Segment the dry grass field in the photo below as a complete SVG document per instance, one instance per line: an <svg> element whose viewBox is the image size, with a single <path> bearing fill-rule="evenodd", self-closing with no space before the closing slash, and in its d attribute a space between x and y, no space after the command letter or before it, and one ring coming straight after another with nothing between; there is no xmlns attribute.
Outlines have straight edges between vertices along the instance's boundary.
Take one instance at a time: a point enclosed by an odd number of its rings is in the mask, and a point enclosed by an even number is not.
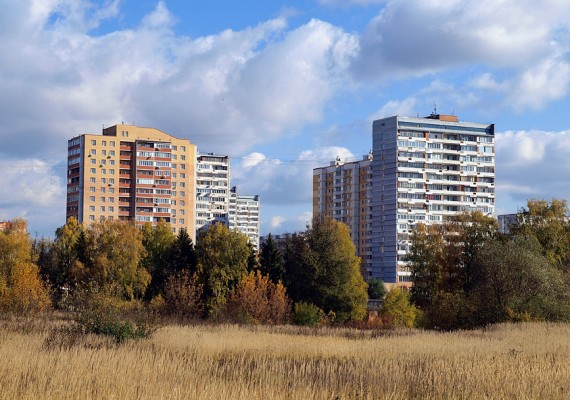
<svg viewBox="0 0 570 400"><path fill-rule="evenodd" d="M228 325L168 326L158 330L152 339L128 342L120 346L104 338L90 336L64 339L51 332L64 322L36 320L25 322L4 321L0 323L0 399L410 399L570 399L570 325L540 323L496 326L485 331L442 333L417 331L399 332L364 332L355 330L322 328L317 330L292 327L243 327Z"/></svg>

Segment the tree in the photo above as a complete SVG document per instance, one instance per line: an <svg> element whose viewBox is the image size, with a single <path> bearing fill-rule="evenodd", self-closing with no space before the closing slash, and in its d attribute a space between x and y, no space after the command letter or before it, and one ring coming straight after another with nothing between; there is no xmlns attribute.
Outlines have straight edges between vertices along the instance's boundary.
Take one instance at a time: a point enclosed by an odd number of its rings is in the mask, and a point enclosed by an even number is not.
<svg viewBox="0 0 570 400"><path fill-rule="evenodd" d="M410 303L410 296L409 292L403 291L400 287L396 287L389 291L384 300L381 312L381 314L391 320L394 326L401 327L412 328L414 325L419 313L419 311L414 305Z"/></svg>
<svg viewBox="0 0 570 400"><path fill-rule="evenodd" d="M171 229L170 224L161 219L154 228L149 222L142 226L142 243L146 251L146 256L141 260L142 264L151 275L151 281L147 289L146 297L149 299L162 292L167 278L170 274L171 266L173 259L173 252L176 239Z"/></svg>
<svg viewBox="0 0 570 400"><path fill-rule="evenodd" d="M368 299L367 292L367 287L360 272L360 258L356 256L355 249L347 226L328 217L314 219L312 228L308 230L305 237L299 236L294 236L290 239L285 251L285 281L292 298L296 301L304 301L312 303L326 312L334 312L338 321L357 320L364 318Z"/></svg>
<svg viewBox="0 0 570 400"><path fill-rule="evenodd" d="M250 253L246 236L238 232L231 231L220 222L201 233L197 241L196 250L198 262L197 270L200 277L200 281L204 286L207 310L210 315L216 315L220 310L226 299L227 295L247 270L248 260Z"/></svg>
<svg viewBox="0 0 570 400"><path fill-rule="evenodd" d="M455 220L441 225L434 225L426 226L419 223L412 236L412 247L408 257L412 272L412 279L413 283L411 297L413 302L424 311L424 319L427 326L446 330L459 328L470 323L468 320L473 316L470 306L466 301L466 293L470 292L473 288L479 272L475 262L478 252L487 242L499 239L497 224L494 218L485 216L479 212L460 214Z"/></svg>
<svg viewBox="0 0 570 400"><path fill-rule="evenodd" d="M566 200L552 199L551 203L549 201L532 199L527 202L527 208L520 211L517 216L517 221L510 229L511 234L514 236L534 237L541 245L543 255L555 266L567 272L570 272L570 211Z"/></svg>
<svg viewBox="0 0 570 400"><path fill-rule="evenodd" d="M286 293L286 289L280 282L276 284L271 281L268 276L264 276L258 271L252 271L242 277L242 278L229 295L225 307L225 313L227 317L235 321L240 322L259 324L283 324L289 320L291 308L291 303Z"/></svg>
<svg viewBox="0 0 570 400"><path fill-rule="evenodd" d="M6 311L18 313L29 313L35 311L40 311L48 307L50 303L47 287L40 277L38 267L33 264L32 249L32 243L27 233L23 228L26 223L22 220L15 220L10 229L0 232L0 311Z"/></svg>
<svg viewBox="0 0 570 400"><path fill-rule="evenodd" d="M151 279L149 272L141 265L141 261L145 255L145 250L142 243L142 232L132 224L120 221L103 221L91 225L86 232L87 249L85 271L90 283L107 294L129 300L142 297Z"/></svg>
<svg viewBox="0 0 570 400"><path fill-rule="evenodd" d="M260 265L259 264L258 256L252 243L248 241L247 245L249 250L248 263L247 261L248 266L247 268L248 272L256 271L259 270Z"/></svg>
<svg viewBox="0 0 570 400"><path fill-rule="evenodd" d="M477 266L480 272L475 285L468 298L476 311L473 319L476 326L512 320L537 320L570 321L570 293L565 286L562 272L551 263L541 252L541 244L533 237L526 237L518 236L509 240L488 242L481 250L477 256Z"/></svg>
<svg viewBox="0 0 570 400"><path fill-rule="evenodd" d="M267 240L261 245L259 262L262 275L269 275L270 279L275 283L283 280L284 270L284 264L283 257L276 243L271 234L269 234Z"/></svg>
<svg viewBox="0 0 570 400"><path fill-rule="evenodd" d="M382 280L378 280L375 278L370 278L368 281L368 297L371 299L382 299L385 297L386 293L386 289Z"/></svg>
<svg viewBox="0 0 570 400"><path fill-rule="evenodd" d="M185 228L181 228L179 231L173 246L172 257L172 262L171 273L176 273L184 271L188 271L193 274L196 270L197 262L197 258L193 243Z"/></svg>

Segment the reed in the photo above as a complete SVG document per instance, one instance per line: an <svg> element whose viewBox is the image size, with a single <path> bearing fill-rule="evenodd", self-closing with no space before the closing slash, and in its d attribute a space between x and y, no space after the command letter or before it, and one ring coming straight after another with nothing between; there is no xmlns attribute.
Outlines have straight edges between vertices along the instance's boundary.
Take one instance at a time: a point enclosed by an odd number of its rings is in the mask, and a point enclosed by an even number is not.
<svg viewBox="0 0 570 400"><path fill-rule="evenodd" d="M570 397L570 325L547 323L505 324L482 330L446 333L419 331L364 331L330 328L311 329L288 326L260 326L244 327L233 325L165 326L156 333L153 338L117 345L113 340L89 335L75 335L62 328L65 322L48 320L35 324L28 321L25 330L15 321L0 323L0 399L350 399L441 399L446 398L481 399L566 399Z"/></svg>

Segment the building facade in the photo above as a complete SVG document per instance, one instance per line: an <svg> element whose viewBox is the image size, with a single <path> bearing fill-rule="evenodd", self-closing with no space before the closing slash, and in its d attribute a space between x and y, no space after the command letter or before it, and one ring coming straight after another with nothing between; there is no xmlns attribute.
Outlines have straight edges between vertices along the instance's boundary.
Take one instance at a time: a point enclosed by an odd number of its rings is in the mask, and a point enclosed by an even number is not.
<svg viewBox="0 0 570 400"><path fill-rule="evenodd" d="M389 283L408 285L411 280L411 272L405 260L410 247L411 234L415 224L420 222L425 224L440 223L453 219L458 213L477 210L487 215L494 216L495 188L495 153L494 124L459 122L456 116L432 115L425 118L411 118L396 116L373 121L373 152L372 171L373 179L372 210L372 255L371 272L373 276Z"/></svg>
<svg viewBox="0 0 570 400"><path fill-rule="evenodd" d="M195 208L195 166L197 155L196 146L185 139L179 139L156 129L120 124L103 129L102 135L83 134L68 140L67 197L67 206L66 217L74 217L81 223L87 224L97 221L110 220L132 221L139 227L148 222L154 225L160 220L169 221L175 233L181 228L187 229L189 235L195 240L194 212Z"/></svg>
<svg viewBox="0 0 570 400"><path fill-rule="evenodd" d="M371 277L372 242L371 238L372 230L372 210L371 206L372 188L372 154L368 154L359 161L351 162L345 162L338 158L327 167L315 168L313 172L313 216L328 216L349 226L352 240L355 245L357 254L361 259L361 268L364 278Z"/></svg>
<svg viewBox="0 0 570 400"><path fill-rule="evenodd" d="M230 187L230 161L228 156L220 155L216 155L212 153L206 154L199 154L197 158L196 187L196 230L206 229L210 226L219 222L229 227Z"/></svg>
<svg viewBox="0 0 570 400"><path fill-rule="evenodd" d="M232 230L236 230L246 235L256 251L258 251L260 243L259 227L259 219L260 201L258 195L239 195L235 186L230 189L229 227Z"/></svg>

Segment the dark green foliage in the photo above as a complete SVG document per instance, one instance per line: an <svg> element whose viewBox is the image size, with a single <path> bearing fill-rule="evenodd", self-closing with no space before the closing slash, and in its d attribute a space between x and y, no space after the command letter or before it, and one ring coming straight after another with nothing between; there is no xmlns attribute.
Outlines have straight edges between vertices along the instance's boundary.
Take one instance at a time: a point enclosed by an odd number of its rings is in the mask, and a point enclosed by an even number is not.
<svg viewBox="0 0 570 400"><path fill-rule="evenodd" d="M271 234L269 234L267 240L261 246L259 263L260 265L260 270L263 275L269 275L270 279L275 283L283 280L284 274L284 262L283 257L276 243Z"/></svg>
<svg viewBox="0 0 570 400"><path fill-rule="evenodd" d="M259 263L258 256L252 244L248 241L249 254L247 264L247 272L251 272L259 270L260 266Z"/></svg>
<svg viewBox="0 0 570 400"><path fill-rule="evenodd" d="M360 258L355 255L355 248L350 237L349 229L346 225L328 218L314 218L312 228L308 230L305 236L294 235L288 239L285 249L285 275L284 280L291 298L296 301L306 301L316 305L325 311L335 313L338 321L356 320L364 318L368 299L367 292L367 287L360 272Z"/></svg>
<svg viewBox="0 0 570 400"><path fill-rule="evenodd" d="M188 271L192 274L196 271L197 261L197 257L192 240L188 234L186 229L182 228L179 232L173 245L172 256L172 265L170 273L172 274L184 271Z"/></svg>
<svg viewBox="0 0 570 400"><path fill-rule="evenodd" d="M368 297L371 299L382 299L385 297L386 293L386 289L382 280L377 280L376 278L372 278L368 280Z"/></svg>
<svg viewBox="0 0 570 400"><path fill-rule="evenodd" d="M161 221L154 228L148 223L143 226L142 231L142 242L147 254L142 260L142 264L151 275L151 280L145 295L146 299L151 299L162 291L171 268L176 239L168 223Z"/></svg>

